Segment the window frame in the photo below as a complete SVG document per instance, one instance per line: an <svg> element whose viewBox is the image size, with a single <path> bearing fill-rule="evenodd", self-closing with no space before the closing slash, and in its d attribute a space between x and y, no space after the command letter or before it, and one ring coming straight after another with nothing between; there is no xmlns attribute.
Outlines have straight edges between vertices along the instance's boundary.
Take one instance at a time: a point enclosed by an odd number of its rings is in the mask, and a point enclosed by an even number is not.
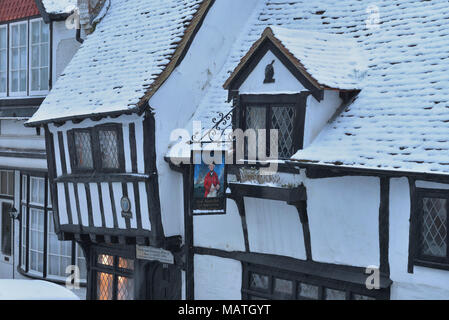
<svg viewBox="0 0 449 320"><path fill-rule="evenodd" d="M279 107L293 107L295 110L295 115L293 121L293 133L292 131L293 142L292 149L293 147L292 155L303 148L304 142L304 133L305 123L306 107L308 92L296 94L240 94L238 99L237 106L238 112L235 112L233 122L236 128L239 128L246 132L247 128L247 113L246 111L248 107L256 107L265 108L265 122L268 128L264 128L267 130L266 146L267 156L270 152L269 144L271 139L268 139L272 125L272 109ZM246 154L245 156L245 161L251 161ZM288 160L288 158L280 158L280 160Z"/></svg>
<svg viewBox="0 0 449 320"><path fill-rule="evenodd" d="M414 211L412 216L414 217L414 228L412 237L414 250L413 263L416 266L426 267L438 269L449 270L449 190L441 189L420 188L416 188L413 202ZM423 227L423 198L429 198L446 199L446 210L447 214L446 223L446 257L439 257L426 255L421 252L421 246L423 239L422 229Z"/></svg>
<svg viewBox="0 0 449 320"><path fill-rule="evenodd" d="M28 20L28 54L27 75L27 79L29 91L29 96L44 96L48 94L50 89L50 84L51 76L50 78L51 66L51 28L49 24L46 24L42 18L36 18ZM42 24L46 25L48 28L48 67L47 65L48 71L48 85L47 83L48 89L46 90L32 90L32 64L31 66L32 60L32 44L31 40L32 36L32 25L34 21L38 21ZM39 42L39 48L42 44L42 42ZM39 69L43 68L39 63ZM40 47L38 51L40 52ZM40 59L40 53L39 57ZM40 76L40 71L39 74ZM40 78L39 81L40 83Z"/></svg>
<svg viewBox="0 0 449 320"><path fill-rule="evenodd" d="M7 24L2 24L4 25L0 25L0 31L3 30L5 30L6 34L6 47L3 49L0 48L0 51L4 50L6 53L6 59L5 64L6 70L2 72L4 72L6 76L6 84L5 82L6 87L4 92L0 91L0 97L5 97L8 95L9 87L9 74L8 76L9 70L9 65L8 61L9 53L9 28ZM0 71L1 73L1 69Z"/></svg>
<svg viewBox="0 0 449 320"><path fill-rule="evenodd" d="M65 284L66 277L61 277L56 275L50 274L49 269L50 265L49 260L49 250L50 222L49 220L54 213L50 199L50 189L48 177L46 173L26 173L22 172L20 178L20 204L19 237L19 256L18 271L23 275L32 278L43 279L59 283ZM42 272L38 270L32 270L30 267L31 263L30 250L31 239L30 222L31 209L40 210L44 212L43 253L43 261ZM45 205L31 203L31 178L41 178L45 179L44 188L47 187L45 201ZM77 252L76 242L71 240L71 265L77 265L79 256ZM85 287L87 279L81 278L81 285Z"/></svg>
<svg viewBox="0 0 449 320"><path fill-rule="evenodd" d="M242 300L248 300L252 297L256 297L264 299L275 300L315 300L315 299L299 296L298 292L298 288L301 283L307 284L313 286L318 287L318 293L317 300L325 300L326 294L326 289L330 289L345 292L345 300L354 300L355 295L360 295L372 298L378 300L388 300L390 295L388 289L374 290L369 290L364 286L339 280L328 279L313 275L270 267L262 265L258 265L245 262L242 262L243 279L242 284ZM292 282L292 294L289 299L282 297L275 297L274 290L275 279L287 280ZM259 291L251 289L250 284L252 272L269 277L269 286L268 290L263 290Z"/></svg>
<svg viewBox="0 0 449 320"><path fill-rule="evenodd" d="M123 129L122 124L103 124L94 127L78 129L78 128L67 131L68 142L69 146L70 161L72 172L76 174L99 173L125 173L125 159L124 152ZM103 130L115 131L117 135L117 152L119 167L117 168L103 168L101 152L99 132ZM93 164L93 168L81 168L77 165L75 141L74 138L76 132L89 132L91 140L91 148Z"/></svg>
<svg viewBox="0 0 449 320"><path fill-rule="evenodd" d="M8 96L13 97L19 97L28 96L28 87L29 89L28 82L28 71L29 67L28 65L29 59L28 61L29 41L29 20L21 21L14 22L9 24L8 51L9 59L8 68L9 66L8 75ZM24 24L26 27L26 44L25 48L26 50L25 59L26 59L25 63L26 67L25 70L26 74L26 78L25 91L12 92L12 67L13 61L12 56L12 43L13 39L12 32L12 28L17 25L20 31L20 25ZM19 89L20 87L20 70L19 72ZM20 59L20 52L19 54L19 61ZM19 36L20 39L20 33Z"/></svg>
<svg viewBox="0 0 449 320"><path fill-rule="evenodd" d="M133 299L135 299L137 295L137 288L135 280L136 261L135 251L128 248L109 247L98 245L99 246L92 247L90 259L88 291L92 300L98 300L97 291L97 281L98 273L106 273L112 275L113 279L112 292L112 300L117 300L118 292L118 277L124 277L132 279L134 282L133 291ZM134 260L134 266L132 270L119 268L119 258ZM102 265L98 263L98 255L108 255L113 257L113 266Z"/></svg>

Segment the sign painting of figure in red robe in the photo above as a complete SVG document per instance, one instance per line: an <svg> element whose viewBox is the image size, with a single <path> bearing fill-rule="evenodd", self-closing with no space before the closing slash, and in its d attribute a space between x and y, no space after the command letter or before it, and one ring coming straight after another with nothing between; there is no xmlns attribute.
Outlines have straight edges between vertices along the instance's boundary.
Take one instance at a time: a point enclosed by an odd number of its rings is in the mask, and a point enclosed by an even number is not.
<svg viewBox="0 0 449 320"><path fill-rule="evenodd" d="M194 166L193 181L193 212L195 215L218 214L225 214L225 185L226 167L225 169L224 158L222 164L214 163L207 164L202 161Z"/></svg>

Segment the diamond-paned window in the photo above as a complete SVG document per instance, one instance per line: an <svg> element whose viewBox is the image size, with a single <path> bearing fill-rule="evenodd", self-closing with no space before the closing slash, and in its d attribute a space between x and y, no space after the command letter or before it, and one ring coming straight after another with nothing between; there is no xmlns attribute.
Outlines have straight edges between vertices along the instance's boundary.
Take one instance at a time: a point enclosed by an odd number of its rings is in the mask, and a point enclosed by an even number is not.
<svg viewBox="0 0 449 320"><path fill-rule="evenodd" d="M421 247L421 253L424 255L436 257L447 257L447 207L448 201L447 199L433 198L422 198L422 221L421 240L422 238Z"/></svg>
<svg viewBox="0 0 449 320"><path fill-rule="evenodd" d="M117 296L117 300L133 300L134 298L134 280L130 278L119 276L118 279Z"/></svg>
<svg viewBox="0 0 449 320"><path fill-rule="evenodd" d="M93 161L92 146L91 135L89 131L74 131L74 140L76 156L76 162L75 164L77 168L85 169L89 169L93 168Z"/></svg>
<svg viewBox="0 0 449 320"><path fill-rule="evenodd" d="M279 152L277 157L281 159L290 158L297 150L300 146L296 137L301 132L295 129L299 126L296 122L297 116L297 107L293 104L250 104L245 106L245 130L254 129L257 138L256 142L247 140L245 144L246 155L247 159L252 160L257 156L257 160L267 160L260 157L265 157L264 153L258 151L259 144L261 140L260 135L264 133L257 130L265 130L265 139L266 145L259 146L265 148L267 156L275 157L275 151ZM277 132L277 136L272 134L274 130ZM247 151L252 150L252 154Z"/></svg>
<svg viewBox="0 0 449 320"><path fill-rule="evenodd" d="M118 169L120 165L119 163L118 146L118 140L117 131L112 130L101 129L99 132L99 140L101 156L102 168L111 169Z"/></svg>
<svg viewBox="0 0 449 320"><path fill-rule="evenodd" d="M71 144L69 149L71 153L72 170L76 173L98 172L107 173L121 173L125 167L124 163L123 136L121 127L116 124L108 124L85 129L75 129L67 133Z"/></svg>
<svg viewBox="0 0 449 320"><path fill-rule="evenodd" d="M113 275L108 273L98 272L97 275L97 299L100 300L112 300L113 298Z"/></svg>
<svg viewBox="0 0 449 320"><path fill-rule="evenodd" d="M278 129L278 150L280 158L287 158L292 156L294 151L294 131L295 107L284 107L278 106L273 108L272 109L272 124L271 129ZM273 142L269 145L274 146Z"/></svg>
<svg viewBox="0 0 449 320"><path fill-rule="evenodd" d="M94 263L92 267L96 272L96 278L94 291L97 295L96 299L101 300L134 300L134 281L133 277L134 273L134 265L135 261L132 259L120 256L115 253L107 254L109 253L97 252Z"/></svg>

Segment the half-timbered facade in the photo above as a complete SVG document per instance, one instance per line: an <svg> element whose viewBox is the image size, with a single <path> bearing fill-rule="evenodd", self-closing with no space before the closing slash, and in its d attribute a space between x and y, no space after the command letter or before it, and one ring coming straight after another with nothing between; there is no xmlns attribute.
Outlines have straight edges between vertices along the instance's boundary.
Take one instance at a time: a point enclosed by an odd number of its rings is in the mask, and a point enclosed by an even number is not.
<svg viewBox="0 0 449 320"><path fill-rule="evenodd" d="M60 239L74 240L82 246L86 256L88 273L87 298L92 299L180 299L185 297L184 232L183 225L182 178L171 170L164 156L170 142L170 132L189 119L188 108L192 112L208 84L211 72L217 72L232 44L256 2L250 1L243 5L235 25L224 31L218 27L226 22L225 13L231 14L238 1L202 1L194 0L172 1L126 1L112 0L92 33L85 37L83 44L39 110L26 125L45 127L47 149L49 154L50 182L53 204L57 211L56 228ZM219 60L210 55L220 45L224 54ZM179 86L179 82L189 83L188 87Z"/></svg>
<svg viewBox="0 0 449 320"><path fill-rule="evenodd" d="M87 291L90 299L336 299L347 300L448 298L448 202L446 116L445 57L440 48L449 46L445 29L447 10L445 1L380 1L375 8L354 0L314 2L298 0L282 2L276 0L154 1L145 2L112 0L103 6L100 22L91 22L94 27L50 94L27 125L44 128L49 159L49 177L56 232L60 239L77 241L84 250L87 263ZM205 215L192 210L195 179L191 149L219 152L224 149L233 162L226 165L225 214ZM261 130L241 149L222 129L277 130L276 140ZM215 150L210 139L224 136ZM268 167L277 169L273 175L260 174ZM187 140L178 128L188 128Z"/></svg>
<svg viewBox="0 0 449 320"><path fill-rule="evenodd" d="M59 6L52 1L5 1L0 1L0 138L1 224L2 249L0 255L0 278L35 278L64 283L67 276L66 269L69 265L79 265L81 269L81 278L86 279L84 256L81 249L73 242L60 242L57 238L53 220L53 208L51 201L44 132L39 129L24 127L24 123L34 114L80 45L76 38L76 30L67 28L65 21L71 14L76 1L65 1L65 6ZM71 2L72 8L68 7Z"/></svg>
<svg viewBox="0 0 449 320"><path fill-rule="evenodd" d="M186 296L191 299L445 299L449 296L447 265L447 192L448 188L446 154L447 82L440 76L448 66L439 49L448 45L444 26L448 12L444 1L380 1L374 7L358 1L326 1L322 2L261 0L234 45L222 70L215 76L192 118L185 126L192 133L191 144L201 146L208 157L215 138L224 141L233 164L228 164L226 215L197 215L192 209L192 177L195 165L186 165L191 159L190 151L182 153L178 143L170 149L167 160L176 159L171 168L184 175L185 242L188 246ZM277 157L269 159L272 142L262 131L241 151L226 132L231 122L234 129L277 129ZM251 157L247 151L258 144L258 140L268 141L263 159ZM269 176L260 174L269 165L276 167L277 173Z"/></svg>

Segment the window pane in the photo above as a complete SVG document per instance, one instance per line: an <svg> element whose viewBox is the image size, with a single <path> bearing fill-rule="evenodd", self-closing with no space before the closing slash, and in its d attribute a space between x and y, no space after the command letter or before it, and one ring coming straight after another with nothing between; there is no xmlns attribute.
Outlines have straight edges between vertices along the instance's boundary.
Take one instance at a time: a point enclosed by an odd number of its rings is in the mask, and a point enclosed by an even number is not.
<svg viewBox="0 0 449 320"><path fill-rule="evenodd" d="M48 79L49 74L48 67L46 67L40 69L40 86L39 90L48 90L49 82L49 77Z"/></svg>
<svg viewBox="0 0 449 320"><path fill-rule="evenodd" d="M134 260L128 259L126 259L119 257L119 268L123 269L134 270Z"/></svg>
<svg viewBox="0 0 449 320"><path fill-rule="evenodd" d="M326 300L346 300L346 292L344 291L337 290L326 288L325 293Z"/></svg>
<svg viewBox="0 0 449 320"><path fill-rule="evenodd" d="M112 294L113 286L113 275L107 273L97 272L97 299L100 300L112 300L113 296Z"/></svg>
<svg viewBox="0 0 449 320"><path fill-rule="evenodd" d="M102 255L98 255L98 261L97 259L98 264L108 266L114 266L114 258L113 256L101 254Z"/></svg>
<svg viewBox="0 0 449 320"><path fill-rule="evenodd" d="M40 51L40 65L41 67L45 67L48 66L49 53L48 44L41 44Z"/></svg>
<svg viewBox="0 0 449 320"><path fill-rule="evenodd" d="M2 203L1 210L2 208L1 235L1 250L4 255L6 255L10 256L11 254L12 248L11 244L12 236L11 232L12 228L12 224L9 212L12 206L8 203Z"/></svg>
<svg viewBox="0 0 449 320"><path fill-rule="evenodd" d="M429 198L424 198L422 203L423 207L422 226L422 241L421 246L422 254L438 257L446 257L447 251L447 199Z"/></svg>
<svg viewBox="0 0 449 320"><path fill-rule="evenodd" d="M252 160L257 159L259 151L258 150L258 144L259 138L257 130L262 129L267 129L266 122L266 107L247 107L246 122L246 129L251 129L255 130L256 137L256 141L249 141L246 138L245 146L246 154L247 158Z"/></svg>
<svg viewBox="0 0 449 320"><path fill-rule="evenodd" d="M40 41L40 22L38 21L33 21L31 24L31 42L32 44L37 43Z"/></svg>
<svg viewBox="0 0 449 320"><path fill-rule="evenodd" d="M7 31L6 27L1 27L0 30L0 49L4 49L7 48Z"/></svg>
<svg viewBox="0 0 449 320"><path fill-rule="evenodd" d="M255 290L259 290L266 291L269 289L269 277L267 276L254 273L252 273L250 279L250 288Z"/></svg>
<svg viewBox="0 0 449 320"><path fill-rule="evenodd" d="M125 277L120 276L118 277L117 294L117 299L120 300L133 300L134 298L134 283L133 279Z"/></svg>
<svg viewBox="0 0 449 320"><path fill-rule="evenodd" d="M19 44L19 29L18 25L15 25L11 27L11 39L12 45L13 47L17 47Z"/></svg>
<svg viewBox="0 0 449 320"><path fill-rule="evenodd" d="M26 37L27 33L26 27L27 29L27 24L25 23L19 25L20 33L20 46L26 46L27 41Z"/></svg>
<svg viewBox="0 0 449 320"><path fill-rule="evenodd" d="M117 132L114 130L99 130L99 136L100 148L102 160L102 168L113 169L119 169L118 148L118 141Z"/></svg>
<svg viewBox="0 0 449 320"><path fill-rule="evenodd" d="M86 169L93 168L93 161L91 143L91 136L89 132L83 131L74 131L74 135L76 154L76 165L80 168L84 168Z"/></svg>
<svg viewBox="0 0 449 320"><path fill-rule="evenodd" d="M31 74L31 90L35 91L39 90L39 69L32 69Z"/></svg>
<svg viewBox="0 0 449 320"><path fill-rule="evenodd" d="M4 93L6 92L7 84L7 79L6 72L0 72L0 93Z"/></svg>
<svg viewBox="0 0 449 320"><path fill-rule="evenodd" d="M279 158L289 158L293 155L294 149L294 145L293 141L294 137L294 131L295 107L282 107L276 106L272 108L272 120L271 128L277 130L278 130L278 141L270 141L270 146L274 147L277 143L278 145Z"/></svg>
<svg viewBox="0 0 449 320"><path fill-rule="evenodd" d="M298 286L298 297L306 298L311 299L318 299L319 292L319 288L316 286L303 283L300 283Z"/></svg>
<svg viewBox="0 0 449 320"><path fill-rule="evenodd" d="M44 23L42 20L40 24L41 28L41 37L40 41L43 42L48 42L49 40L49 25Z"/></svg>
<svg viewBox="0 0 449 320"><path fill-rule="evenodd" d="M288 280L280 279L275 279L274 288L274 292L277 297L283 299L291 299L293 295L293 282Z"/></svg>
<svg viewBox="0 0 449 320"><path fill-rule="evenodd" d="M33 45L31 49L31 67L34 68L38 67L39 65L39 46L37 45Z"/></svg>

